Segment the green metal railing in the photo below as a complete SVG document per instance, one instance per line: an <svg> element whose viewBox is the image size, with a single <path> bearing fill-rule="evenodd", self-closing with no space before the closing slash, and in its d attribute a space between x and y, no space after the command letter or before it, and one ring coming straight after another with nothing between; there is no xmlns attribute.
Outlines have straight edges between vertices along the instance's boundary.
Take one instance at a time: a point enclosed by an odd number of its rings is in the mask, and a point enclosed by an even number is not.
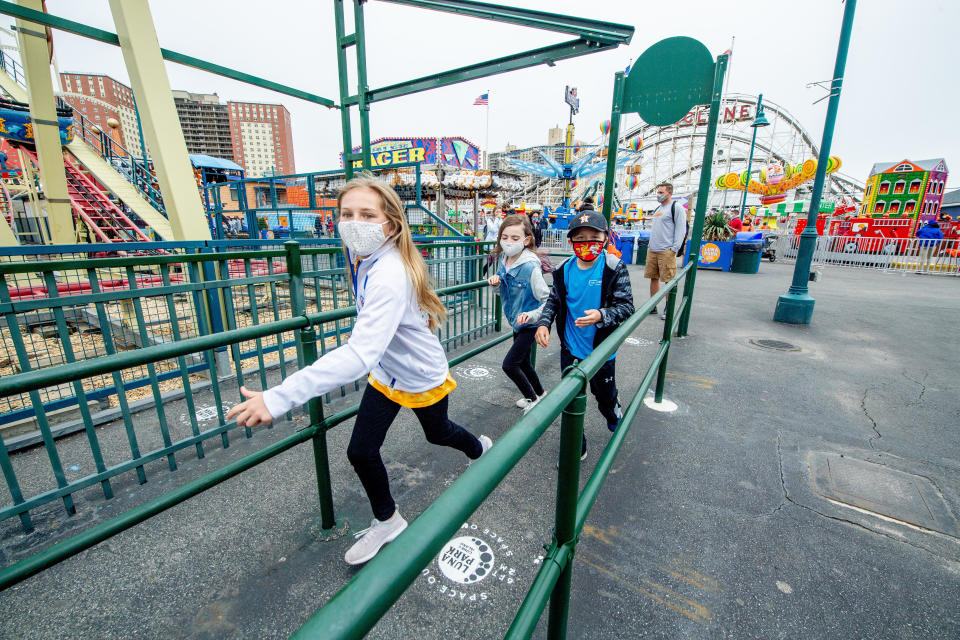
<svg viewBox="0 0 960 640"><path fill-rule="evenodd" d="M176 470L178 452L192 447L202 459L208 440L219 438L222 447L229 447L223 404L237 400L244 376L255 376L265 389L271 368L284 377L296 359L303 359L303 343L295 333L309 313L318 332L311 343L320 355L342 344L349 336L355 311L344 273L342 251L328 248L302 248L294 241L277 250L0 263L1 372L0 385L0 463L11 497L7 504L0 503L0 521L17 516L26 531L33 529L30 510L59 499L69 514L76 512L72 494L99 483L104 499L113 498L112 478L133 470L139 483L147 482L146 464L166 458L170 471ZM419 244L448 308L448 317L437 333L447 352L466 347L499 329L495 295L486 288L448 285L478 280L486 244L458 242ZM82 476L65 471L55 439L58 434L84 431L95 472ZM51 477L18 474L11 453L16 447L41 443L49 461ZM110 466L104 458L97 426L120 419L130 457ZM197 420L197 398L207 395L216 409L216 424L206 429ZM175 399L186 403L186 418L178 422L168 415L164 405ZM33 431L13 438L2 432L27 419L33 419ZM63 424L54 424L55 411L72 407L81 414ZM157 428L149 430L133 411L154 410ZM326 405L360 387L358 381L322 398ZM144 451L144 442L160 440L159 446Z"/></svg>
<svg viewBox="0 0 960 640"><path fill-rule="evenodd" d="M314 448L322 528L329 530L335 526L325 435L327 430L356 415L359 403L325 418L319 397L310 401L307 407L310 423L308 427L112 519L94 526L80 534L57 544L0 571L0 591L222 482L297 445L310 440ZM199 336L174 343L153 346L131 353L122 353L85 361L74 366L58 367L0 379L0 396L12 393L32 392L54 381L69 382L135 365L147 364L269 336L274 333L295 331L302 348L297 352L300 366L307 366L318 357L316 327L353 315L354 307L316 313L305 312L302 296L294 295L293 307L297 313L291 317L265 325L228 330L216 335ZM510 338L511 334L507 333L459 355L448 362L451 367ZM476 290L490 290L485 280L437 290L441 298ZM0 446L0 464L9 483L10 462L4 448ZM294 287L302 285L303 273L294 267L291 279ZM236 428L235 421L221 426L224 430ZM298 248L294 246L289 250L295 260ZM497 303L495 309L499 317L500 307Z"/></svg>
<svg viewBox="0 0 960 640"><path fill-rule="evenodd" d="M562 415L554 537L543 562L505 637L530 638L549 600L548 637L565 638L573 563L578 536L646 395L653 385L656 401L662 400L668 355L681 315L691 307L687 293L677 303L679 283L691 275L696 263L690 263L585 358L568 369L559 384L425 510L404 533L382 551L293 635L297 638L362 638L412 583L427 564L547 430L557 416ZM36 371L0 378L0 396L35 392L53 383L75 383L83 379L226 347L234 350L240 344L291 331L295 336L299 367L308 365L319 356L317 328L350 317L353 307L308 312L303 294L306 278L319 276L303 269L303 253L297 243L287 243L283 254L289 269L292 315L267 324L242 327ZM356 415L359 404L325 417L320 397L308 402L309 426L223 467L0 571L0 589L6 588L297 445L311 440L314 452L322 529L332 530L335 526L325 431ZM666 316L660 346L624 412L624 416L582 490L578 493L586 384L648 315L651 309L665 299ZM438 290L443 299L489 290L484 280ZM509 332L465 352L450 361L451 367L510 338ZM16 483L10 484L10 459L0 446L0 463L16 500ZM496 297L494 329L500 330L501 311ZM61 490L56 496L68 499L71 491ZM102 479L92 475L86 486ZM224 433L236 424L222 425Z"/></svg>
<svg viewBox="0 0 960 640"><path fill-rule="evenodd" d="M677 305L677 286L695 270L695 263L690 263L584 359L567 370L560 383L498 440L494 447L475 462L397 538L386 547L291 637L299 639L323 638L329 640L362 638L391 607L455 533L539 439L558 415L562 415L554 536L540 568L505 637L511 639L531 637L548 600L551 604L547 636L551 638L565 638L574 552L580 532L647 393L655 382L655 400L662 401L668 354L682 312L690 307L690 299L685 295ZM587 383L664 297L667 311L660 347L624 413L620 423L579 495L580 453Z"/></svg>
<svg viewBox="0 0 960 640"><path fill-rule="evenodd" d="M221 229L224 215L239 214L244 217L253 237L257 229L257 219L266 219L270 229L280 225L280 216L287 217L290 231L313 230L316 215L335 213L335 208L322 205L323 199L334 199L346 182L346 170L330 170L286 175L268 176L205 185L201 191L206 211L214 220L214 231ZM408 221L415 235L425 234L432 231L440 235L462 237L462 233L440 216L423 205L422 164L417 162L407 162L369 171L373 176L391 185L405 203ZM299 196L291 197L295 189L307 197L304 203Z"/></svg>

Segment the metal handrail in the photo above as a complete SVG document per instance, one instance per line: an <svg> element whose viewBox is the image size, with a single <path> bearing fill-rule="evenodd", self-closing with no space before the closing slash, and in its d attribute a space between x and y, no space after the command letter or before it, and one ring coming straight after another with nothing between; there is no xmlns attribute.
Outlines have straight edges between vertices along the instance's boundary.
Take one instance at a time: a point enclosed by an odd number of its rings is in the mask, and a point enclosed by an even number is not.
<svg viewBox="0 0 960 640"><path fill-rule="evenodd" d="M556 534L540 570L506 637L524 639L531 635L544 608L574 556L574 547L589 511L649 387L657 380L657 401L662 399L667 357L674 330L690 300L686 295L678 308L676 301L678 285L696 267L692 261L578 364L570 368L560 382L439 497L390 544L377 554L358 574L293 634L292 638L357 639L364 637L418 576L467 519L494 490L562 412ZM586 384L663 298L667 298L667 314L661 346L582 493L577 497ZM564 586L569 597L569 581Z"/></svg>
<svg viewBox="0 0 960 640"><path fill-rule="evenodd" d="M0 397L36 390L54 384L61 384L94 375L157 362L195 352L236 345L259 337L296 330L300 332L305 354L300 366L304 366L316 359L316 334L311 327L355 315L356 309L352 306L324 312L305 313L302 297L295 296L293 317L264 324L223 331L217 333L76 362L69 365L30 371L0 378ZM324 419L315 400L310 402L311 422L309 427L114 518L97 525L20 562L0 570L0 591L112 536L292 447L308 440L317 441L327 430L357 414L359 404ZM293 241L285 244L286 251L265 253L287 255L290 276L301 279L299 245ZM453 366L510 338L511 334L507 333L450 360L448 365ZM486 279L436 290L439 297L487 287ZM329 482L326 487L318 487L325 522L332 522L332 503L324 510L324 500L330 501ZM319 477L327 465L325 457L323 461L317 460ZM111 261L128 261L132 259L118 258ZM225 428L236 426L232 420Z"/></svg>
<svg viewBox="0 0 960 640"><path fill-rule="evenodd" d="M159 189L153 186L154 177L148 166L129 151L122 145L104 132L101 127L90 121L74 108L74 134L78 133L77 123L79 123L79 136L89 147L95 151L132 185L136 188L155 209L165 214L162 195ZM113 160L128 161L131 165L129 171L118 169Z"/></svg>

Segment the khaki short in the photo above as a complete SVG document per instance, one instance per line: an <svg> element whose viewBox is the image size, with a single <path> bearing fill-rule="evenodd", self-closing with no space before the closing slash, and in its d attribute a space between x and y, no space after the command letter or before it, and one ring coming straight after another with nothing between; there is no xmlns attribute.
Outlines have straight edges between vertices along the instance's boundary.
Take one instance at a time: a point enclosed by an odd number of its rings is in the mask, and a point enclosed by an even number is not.
<svg viewBox="0 0 960 640"><path fill-rule="evenodd" d="M668 282L675 277L677 268L676 261L677 253L671 250L665 250L663 251L648 251L645 270L644 277L650 279L658 279L663 282Z"/></svg>

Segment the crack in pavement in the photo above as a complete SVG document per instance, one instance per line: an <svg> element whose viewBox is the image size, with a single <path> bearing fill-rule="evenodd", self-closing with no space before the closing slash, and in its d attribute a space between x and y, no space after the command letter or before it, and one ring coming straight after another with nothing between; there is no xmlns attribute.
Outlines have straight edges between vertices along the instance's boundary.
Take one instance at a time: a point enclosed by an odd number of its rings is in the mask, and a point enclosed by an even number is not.
<svg viewBox="0 0 960 640"><path fill-rule="evenodd" d="M784 477L782 451L782 434L777 431L777 450L781 484L784 500L766 517L771 517L788 504L798 507L825 518L861 529L872 534L892 540L898 543L902 543L940 558L945 557L937 552L903 538L875 530L864 524L844 518L827 514L809 506L803 504L791 498L787 490Z"/></svg>
<svg viewBox="0 0 960 640"><path fill-rule="evenodd" d="M778 430L777 435L777 448L780 480L781 484L781 488L784 498L780 503L768 516L772 516L782 509L789 501L785 485L782 456L782 434Z"/></svg>
<svg viewBox="0 0 960 640"><path fill-rule="evenodd" d="M925 371L921 382L907 375L907 372L904 370L901 375L906 379L920 386L921 388L919 395L916 401L912 404L919 405L921 402L926 390L926 387L924 383L930 373Z"/></svg>
<svg viewBox="0 0 960 640"><path fill-rule="evenodd" d="M879 432L877 422L872 417L867 410L866 405L867 396L872 387L869 387L865 389L861 402L861 408L865 416L869 419L872 424L872 428L876 434L876 437L870 437L868 441L872 449L876 449L875 441L883 437Z"/></svg>

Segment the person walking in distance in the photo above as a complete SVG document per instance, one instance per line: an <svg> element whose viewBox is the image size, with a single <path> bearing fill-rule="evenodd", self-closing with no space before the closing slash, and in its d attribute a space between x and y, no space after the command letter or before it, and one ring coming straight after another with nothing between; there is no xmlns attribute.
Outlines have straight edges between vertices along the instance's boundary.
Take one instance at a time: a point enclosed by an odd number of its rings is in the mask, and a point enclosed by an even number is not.
<svg viewBox="0 0 960 640"><path fill-rule="evenodd" d="M534 248L534 233L529 220L525 215L510 215L505 218L500 228L498 243L492 253L497 266L495 275L491 276L488 281L491 286L498 287L505 315L513 328L513 344L503 360L502 369L523 395L516 403L525 413L536 404L545 392L530 360L536 326L550 291L542 275L541 262Z"/></svg>
<svg viewBox="0 0 960 640"><path fill-rule="evenodd" d="M357 316L348 342L263 393L240 388L247 400L231 409L226 418L236 418L238 427L267 424L308 400L369 374L346 454L370 501L374 517L369 529L357 533L358 541L346 552L345 561L352 565L366 563L408 526L391 496L387 472L379 452L388 430L402 406L411 408L419 421L428 442L457 449L475 460L492 447L491 439L483 435L478 438L448 418L448 395L457 385L450 375L444 351L434 331L447 312L431 285L426 265L414 244L402 203L391 187L368 175L350 180L340 192L338 230L345 247L348 269L355 295Z"/></svg>
<svg viewBox="0 0 960 640"><path fill-rule="evenodd" d="M656 189L656 196L659 206L653 213L651 231L644 277L650 279L650 297L654 296L660 289L660 282L669 282L676 274L676 256L686 236L686 216L683 207L672 199L673 191L672 184L665 182L658 185ZM666 319L666 305L660 315L661 319ZM657 310L654 306L649 313L656 314Z"/></svg>

